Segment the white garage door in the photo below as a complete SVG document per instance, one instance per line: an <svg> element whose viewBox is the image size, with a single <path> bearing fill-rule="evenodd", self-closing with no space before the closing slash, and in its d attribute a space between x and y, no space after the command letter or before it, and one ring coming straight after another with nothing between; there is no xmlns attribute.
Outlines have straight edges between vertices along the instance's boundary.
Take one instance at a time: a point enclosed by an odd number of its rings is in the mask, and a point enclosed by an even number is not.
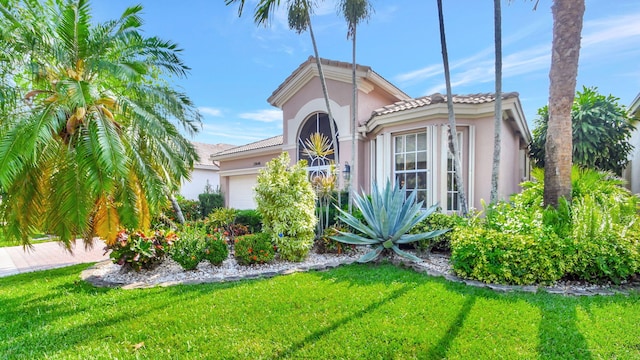
<svg viewBox="0 0 640 360"><path fill-rule="evenodd" d="M254 195L253 188L256 184L257 174L253 174L249 175L245 175L231 176L229 179L229 202L228 207L239 209L255 209L256 207L254 199Z"/></svg>

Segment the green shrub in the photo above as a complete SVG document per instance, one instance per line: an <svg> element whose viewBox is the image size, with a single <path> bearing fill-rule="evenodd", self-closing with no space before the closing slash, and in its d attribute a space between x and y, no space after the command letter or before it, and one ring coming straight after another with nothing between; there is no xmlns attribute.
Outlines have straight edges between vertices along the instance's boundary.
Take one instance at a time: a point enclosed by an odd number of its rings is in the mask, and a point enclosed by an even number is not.
<svg viewBox="0 0 640 360"><path fill-rule="evenodd" d="M626 202L621 202L614 196L606 203L601 196L600 201L594 196L586 195L573 202L573 229L572 236L577 252L577 260L574 275L581 279L598 282L605 281L612 281L617 283L637 273L640 269L640 226L637 216L628 210L635 208L635 198L631 198Z"/></svg>
<svg viewBox="0 0 640 360"><path fill-rule="evenodd" d="M236 219L237 215L237 210L232 208L215 208L207 217L207 225L214 228L223 228L228 231L228 226L234 223Z"/></svg>
<svg viewBox="0 0 640 360"><path fill-rule="evenodd" d="M196 200L185 199L185 198L181 196L177 196L177 202L179 206L186 221L194 221L202 219L200 212L200 203ZM167 211L168 216L172 221L176 221L176 216L175 212L171 206Z"/></svg>
<svg viewBox="0 0 640 360"><path fill-rule="evenodd" d="M204 259L204 238L206 234L200 226L193 226L187 223L178 234L178 239L174 244L170 252L171 258L182 266L186 270L194 270L200 262Z"/></svg>
<svg viewBox="0 0 640 360"><path fill-rule="evenodd" d="M215 208L224 208L224 195L219 190L214 192L206 192L198 195L199 202L200 216L203 218L207 217Z"/></svg>
<svg viewBox="0 0 640 360"><path fill-rule="evenodd" d="M256 210L250 209L245 210L238 210L236 215L236 219L235 223L245 225L248 229L250 233L259 233L262 229L262 217L260 213Z"/></svg>
<svg viewBox="0 0 640 360"><path fill-rule="evenodd" d="M410 234L415 234L424 233L440 229L452 229L452 230L436 237L419 241L413 243L415 248L421 251L429 252L433 249L441 251L449 251L452 233L464 220L456 214L450 215L434 212L409 231Z"/></svg>
<svg viewBox="0 0 640 360"><path fill-rule="evenodd" d="M574 168L572 174L572 204L562 200L557 208L542 208L543 174L540 170L533 172L538 181L524 183L522 193L513 196L510 203L503 202L486 207L486 218L470 220L470 228L453 233L456 241L452 241L452 262L458 274L480 280L524 284L535 282L550 282L562 277L599 282L611 281L618 283L640 272L640 223L638 213L638 198L622 187L622 181L609 173ZM531 274L522 274L529 267Z"/></svg>
<svg viewBox="0 0 640 360"><path fill-rule="evenodd" d="M229 252L228 245L226 240L224 234L218 231L211 234L207 234L204 239L203 250L203 258L209 261L213 265L220 265L223 261L227 259Z"/></svg>
<svg viewBox="0 0 640 360"><path fill-rule="evenodd" d="M241 236L235 239L235 257L239 264L246 265L267 263L273 261L275 254L275 247L271 241L269 235L265 233L259 233L255 234L252 234Z"/></svg>
<svg viewBox="0 0 640 360"><path fill-rule="evenodd" d="M279 254L283 259L294 261L302 261L307 255L313 245L314 235L314 228L317 221L315 214L315 194L308 179L305 161L300 161L291 167L288 152L283 152L281 156L268 162L265 168L260 171L255 189L257 209L263 216L263 231L268 234L277 246Z"/></svg>
<svg viewBox="0 0 640 360"><path fill-rule="evenodd" d="M111 250L110 257L114 263L121 265L130 267L136 271L153 268L163 260L166 254L171 248L176 238L175 234L170 232L156 231L150 237L140 231L129 234L125 229L118 233L114 244L107 246L107 249Z"/></svg>
<svg viewBox="0 0 640 360"><path fill-rule="evenodd" d="M550 228L543 228L532 234L520 234L506 233L480 226L461 227L453 233L451 244L452 251L451 260L454 270L461 277L471 278L490 283L516 284L521 285L540 283L549 283L559 280L573 265L573 258L570 254L571 247L567 240L560 239Z"/></svg>

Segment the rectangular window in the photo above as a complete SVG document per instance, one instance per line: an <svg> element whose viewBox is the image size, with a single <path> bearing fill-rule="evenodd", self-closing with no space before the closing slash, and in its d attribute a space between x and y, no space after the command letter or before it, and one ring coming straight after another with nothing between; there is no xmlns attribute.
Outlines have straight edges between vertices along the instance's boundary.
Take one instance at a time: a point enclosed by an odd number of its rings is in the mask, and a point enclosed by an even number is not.
<svg viewBox="0 0 640 360"><path fill-rule="evenodd" d="M454 158L447 144L447 178L446 180L447 190L446 200L447 204L446 211L459 211L459 206L458 187L455 178L455 167ZM457 137L458 145L461 155L463 152L463 141L462 132L457 132Z"/></svg>
<svg viewBox="0 0 640 360"><path fill-rule="evenodd" d="M407 198L411 192L416 191L416 195L417 201L424 201L423 206L428 206L428 189L427 132L421 132L394 136L394 178L397 184L406 192Z"/></svg>

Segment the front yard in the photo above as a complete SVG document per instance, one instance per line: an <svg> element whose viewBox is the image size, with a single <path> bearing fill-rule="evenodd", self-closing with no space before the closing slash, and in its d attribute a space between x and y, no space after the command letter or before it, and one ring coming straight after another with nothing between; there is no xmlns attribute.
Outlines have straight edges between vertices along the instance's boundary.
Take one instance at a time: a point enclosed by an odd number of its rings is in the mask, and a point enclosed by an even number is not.
<svg viewBox="0 0 640 360"><path fill-rule="evenodd" d="M0 279L0 358L15 359L58 358L154 358L367 358L474 359L573 358L640 358L640 294L587 297L566 297L548 294L509 293L505 294L449 282L389 265L349 265L325 272L308 272L266 279L228 283L131 290L95 288L79 279L79 274L88 265L80 265L61 269L14 276Z"/></svg>

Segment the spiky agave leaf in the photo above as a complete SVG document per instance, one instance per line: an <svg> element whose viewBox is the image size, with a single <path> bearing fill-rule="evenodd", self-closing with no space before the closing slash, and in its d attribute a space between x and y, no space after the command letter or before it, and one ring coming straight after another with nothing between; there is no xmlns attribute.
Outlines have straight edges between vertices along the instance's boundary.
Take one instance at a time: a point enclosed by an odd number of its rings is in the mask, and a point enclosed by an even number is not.
<svg viewBox="0 0 640 360"><path fill-rule="evenodd" d="M344 232L338 232L341 234L330 238L340 242L359 245L371 245L376 246L375 250L366 254L359 261L364 262L373 260L379 256L384 249L390 249L399 255L414 261L422 261L419 258L399 249L398 245L432 238L445 233L449 229L437 230L419 234L407 234L408 231L436 210L436 205L430 207L424 211L421 208L423 202L417 203L415 191L405 198L405 193L397 184L392 186L389 179L382 190L374 183L370 201L365 195L356 195L354 202L362 213L365 220L365 224L345 211L338 209L340 219L355 230L360 232L365 236Z"/></svg>

